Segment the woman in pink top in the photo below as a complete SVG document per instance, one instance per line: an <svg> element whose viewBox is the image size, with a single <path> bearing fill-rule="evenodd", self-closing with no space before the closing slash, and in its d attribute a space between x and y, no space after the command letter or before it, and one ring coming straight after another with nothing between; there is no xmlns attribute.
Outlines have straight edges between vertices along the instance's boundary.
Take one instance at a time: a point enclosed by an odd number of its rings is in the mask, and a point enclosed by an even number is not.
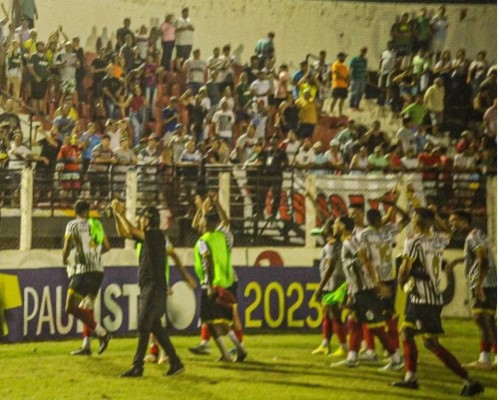
<svg viewBox="0 0 498 400"><path fill-rule="evenodd" d="M161 65L168 71L170 70L171 60L176 38L176 28L172 22L173 18L173 14L170 13L165 16L165 20L160 26L160 30L162 34L162 42L163 52L162 56Z"/></svg>
<svg viewBox="0 0 498 400"><path fill-rule="evenodd" d="M282 64L279 69L278 80L276 80L275 91L274 93L276 106L277 108L281 103L287 99L287 89L289 78L288 65Z"/></svg>

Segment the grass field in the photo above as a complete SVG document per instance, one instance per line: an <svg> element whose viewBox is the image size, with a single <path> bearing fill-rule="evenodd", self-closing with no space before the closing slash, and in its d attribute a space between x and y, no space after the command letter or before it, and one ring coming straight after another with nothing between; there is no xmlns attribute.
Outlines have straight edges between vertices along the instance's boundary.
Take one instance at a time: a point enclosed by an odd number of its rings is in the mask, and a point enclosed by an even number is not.
<svg viewBox="0 0 498 400"><path fill-rule="evenodd" d="M163 377L167 365L146 365L144 377L136 379L118 378L119 373L130 367L137 339L112 339L108 350L101 356L81 357L70 357L69 352L79 347L80 341L44 342L9 345L0 345L0 400L21 399L71 399L75 400L102 399L190 399L210 399L299 400L342 399L353 400L400 399L404 398L441 400L458 398L463 382L442 366L436 358L419 344L419 375L420 391L407 391L389 387L388 383L401 377L402 373L381 374L376 371L382 364L363 365L355 369L333 369L328 366L334 359L322 356L312 356L311 351L320 341L320 333L314 334L247 335L245 341L249 356L244 364L224 364L215 362L216 352L209 356L193 356L186 348L197 343L197 337L187 336L172 338L187 369L185 373L172 378ZM473 361L479 352L477 330L471 321L447 320L444 324L447 334L441 341L463 362ZM496 371L476 371L473 375L485 385L486 391L481 398L496 399Z"/></svg>

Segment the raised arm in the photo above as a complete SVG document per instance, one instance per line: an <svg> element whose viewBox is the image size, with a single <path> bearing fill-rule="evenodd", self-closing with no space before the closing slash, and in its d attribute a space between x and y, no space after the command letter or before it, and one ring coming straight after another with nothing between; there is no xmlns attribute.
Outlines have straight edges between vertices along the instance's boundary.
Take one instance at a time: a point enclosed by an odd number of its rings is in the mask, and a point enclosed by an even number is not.
<svg viewBox="0 0 498 400"><path fill-rule="evenodd" d="M123 237L136 239L141 241L145 241L145 232L142 230L136 227L130 222L127 219L124 214L125 211L124 204L114 199L111 205L116 222L116 226L119 234Z"/></svg>

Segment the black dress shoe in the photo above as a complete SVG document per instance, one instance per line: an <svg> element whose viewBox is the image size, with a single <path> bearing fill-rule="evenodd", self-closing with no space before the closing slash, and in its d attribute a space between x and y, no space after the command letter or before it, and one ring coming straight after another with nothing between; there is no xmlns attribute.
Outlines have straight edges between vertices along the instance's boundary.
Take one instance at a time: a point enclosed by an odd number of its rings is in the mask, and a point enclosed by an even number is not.
<svg viewBox="0 0 498 400"><path fill-rule="evenodd" d="M143 374L143 367L141 367L133 366L132 368L120 374L120 377L141 377Z"/></svg>
<svg viewBox="0 0 498 400"><path fill-rule="evenodd" d="M92 352L90 348L80 348L80 349L73 351L70 354L74 356L89 356L93 353Z"/></svg>
<svg viewBox="0 0 498 400"><path fill-rule="evenodd" d="M171 365L169 370L167 371L165 375L169 377L171 377L179 374L185 371L185 369L184 365L180 362L176 363Z"/></svg>
<svg viewBox="0 0 498 400"><path fill-rule="evenodd" d="M108 331L104 336L100 337L99 338L100 345L99 348L98 353L99 355L103 353L107 348L110 340L111 340L112 336Z"/></svg>
<svg viewBox="0 0 498 400"><path fill-rule="evenodd" d="M401 381L391 383L391 386L396 387L415 390L420 388L417 381L411 381L399 380Z"/></svg>

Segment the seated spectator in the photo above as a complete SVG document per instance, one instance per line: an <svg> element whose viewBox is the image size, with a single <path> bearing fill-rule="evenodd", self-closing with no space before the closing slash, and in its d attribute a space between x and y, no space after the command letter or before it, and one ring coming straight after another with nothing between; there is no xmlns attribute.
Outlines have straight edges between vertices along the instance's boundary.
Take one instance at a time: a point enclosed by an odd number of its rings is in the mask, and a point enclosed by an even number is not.
<svg viewBox="0 0 498 400"><path fill-rule="evenodd" d="M402 122L403 126L399 129L396 135L399 144L400 144L402 151L406 154L411 148L415 154L416 149L415 136L415 130L412 121L410 117L403 117Z"/></svg>
<svg viewBox="0 0 498 400"><path fill-rule="evenodd" d="M434 181L437 177L437 169L441 164L441 157L440 148L429 143L426 143L425 147L423 152L418 155L418 168L420 168L422 172L422 176L424 181Z"/></svg>
<svg viewBox="0 0 498 400"><path fill-rule="evenodd" d="M254 147L257 140L256 135L256 129L254 123L250 123L248 127L246 132L241 135L238 139L230 157L231 163L238 163L244 165L249 158L253 152Z"/></svg>
<svg viewBox="0 0 498 400"><path fill-rule="evenodd" d="M486 79L481 83L480 88L488 88L490 93L491 97L493 100L497 98L497 68L495 64L494 66L490 67L488 71Z"/></svg>
<svg viewBox="0 0 498 400"><path fill-rule="evenodd" d="M175 164L179 162L180 158L184 151L186 143L193 139L191 135L188 134L186 128L181 124L177 124L174 131L172 133L164 143L164 147L172 150L173 158L173 163Z"/></svg>
<svg viewBox="0 0 498 400"><path fill-rule="evenodd" d="M402 170L401 158L403 154L401 147L399 144L394 144L390 145L384 157L388 160L389 164L387 167L390 172L398 172Z"/></svg>
<svg viewBox="0 0 498 400"><path fill-rule="evenodd" d="M332 139L329 144L330 149L326 151L324 156L326 160L334 169L328 172L333 174L340 175L344 167L343 159L341 153L339 149L339 143L336 139Z"/></svg>
<svg viewBox="0 0 498 400"><path fill-rule="evenodd" d="M360 140L361 143L366 146L368 154L372 154L377 146L387 147L390 143L390 141L386 134L380 129L381 127L380 121L376 120L372 124L372 126L370 130L366 132L364 136Z"/></svg>
<svg viewBox="0 0 498 400"><path fill-rule="evenodd" d="M319 169L315 167L328 166L328 161L325 155L322 142L318 141L313 144L314 156L314 161L313 165L315 168L310 172L318 176L323 176L331 173L331 168L323 169Z"/></svg>
<svg viewBox="0 0 498 400"><path fill-rule="evenodd" d="M478 88L478 92L475 98L473 99L472 104L473 112L472 119L479 122L483 120L484 114L493 103L490 90L486 87Z"/></svg>
<svg viewBox="0 0 498 400"><path fill-rule="evenodd" d="M353 131L357 128L355 126L355 121L352 119L348 119L347 124L347 126L338 133L335 138L337 141L339 145L340 150L343 151L345 144L351 139L353 135Z"/></svg>
<svg viewBox="0 0 498 400"><path fill-rule="evenodd" d="M301 142L299 141L295 132L291 130L288 132L287 137L279 146L286 152L289 163L289 165L293 165L296 156L301 146Z"/></svg>
<svg viewBox="0 0 498 400"><path fill-rule="evenodd" d="M408 148L403 157L401 157L401 164L408 172L412 172L416 170L418 167L418 159L413 148Z"/></svg>
<svg viewBox="0 0 498 400"><path fill-rule="evenodd" d="M367 158L370 173L377 175L382 175L390 164L389 159L385 156L384 151L382 145L377 145L372 153Z"/></svg>
<svg viewBox="0 0 498 400"><path fill-rule="evenodd" d="M128 137L122 136L120 140L120 147L113 150L113 155L116 161L112 168L111 174L112 182L111 181L113 192L119 193L121 199L125 199L126 184L125 186L127 172L132 168L137 165L138 158L130 147Z"/></svg>
<svg viewBox="0 0 498 400"><path fill-rule="evenodd" d="M302 144L297 153L294 160L294 165L299 168L307 168L315 163L315 154L311 140L309 138L302 140Z"/></svg>
<svg viewBox="0 0 498 400"><path fill-rule="evenodd" d="M468 68L467 82L471 87L472 92L471 93L472 98L476 97L480 86L486 77L486 75L488 68L488 63L486 59L486 51L479 51L476 56L476 59L470 63L469 70Z"/></svg>
<svg viewBox="0 0 498 400"><path fill-rule="evenodd" d="M353 145L353 154L349 168L350 172L350 175L364 175L368 171L369 167L368 156L368 152L366 147L357 142L357 143Z"/></svg>
<svg viewBox="0 0 498 400"><path fill-rule="evenodd" d="M11 99L7 99L3 105L3 113L0 114L0 124L7 123L8 128L8 136L11 141L13 138L13 133L16 131L21 130L20 121L19 117L15 111L15 102Z"/></svg>
<svg viewBox="0 0 498 400"><path fill-rule="evenodd" d="M138 171L138 183L139 199L143 201L150 201L156 199L157 197L156 193L158 188L158 166L161 160L161 153L159 149L159 144L160 138L152 133L147 140L147 145L145 148L141 149L137 156L138 160L137 164L139 168Z"/></svg>
<svg viewBox="0 0 498 400"><path fill-rule="evenodd" d="M497 134L497 101L495 98L493 101L493 105L486 110L483 117L484 129L484 133L488 136L492 138L496 138Z"/></svg>

